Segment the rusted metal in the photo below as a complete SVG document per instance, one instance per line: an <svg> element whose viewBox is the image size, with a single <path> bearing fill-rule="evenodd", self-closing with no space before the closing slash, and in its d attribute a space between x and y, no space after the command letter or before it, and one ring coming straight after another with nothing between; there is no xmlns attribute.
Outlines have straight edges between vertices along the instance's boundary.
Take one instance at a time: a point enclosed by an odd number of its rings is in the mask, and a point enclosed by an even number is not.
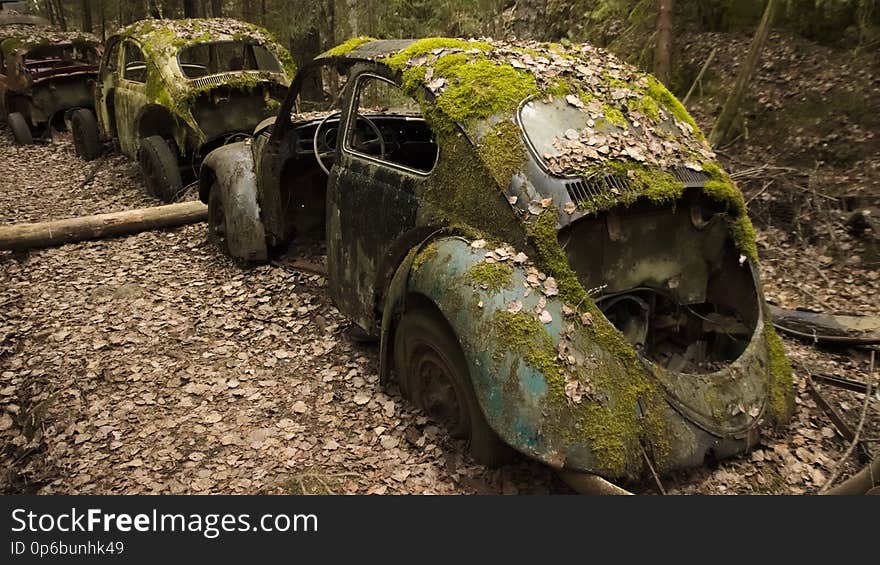
<svg viewBox="0 0 880 565"><path fill-rule="evenodd" d="M771 316L775 327L786 334L811 342L847 345L865 345L880 344L880 316L866 315L833 315L800 310L793 310L781 308L773 305L768 305Z"/></svg>
<svg viewBox="0 0 880 565"><path fill-rule="evenodd" d="M0 20L0 75L0 113L8 119L10 114L19 114L12 120L23 122L28 127L42 133L46 126L66 127L65 120L74 109L93 107L92 91L100 54L100 40L90 33L60 31L49 26L40 18L7 15ZM18 142L25 143L31 141L20 137L14 128Z"/></svg>
<svg viewBox="0 0 880 565"><path fill-rule="evenodd" d="M812 379L823 383L854 392L861 393L867 393L867 387L866 383L858 381L835 375L820 374L812 373Z"/></svg>
<svg viewBox="0 0 880 565"><path fill-rule="evenodd" d="M165 141L182 170L195 175L204 156L214 149L249 137L259 123L273 114L289 83L287 62L290 58L286 50L257 26L235 20L217 19L160 20L141 21L127 27L108 39L106 53L100 67L95 103L99 128L104 137L117 139L122 152L132 158L137 158L145 139L156 136ZM255 249L248 247L245 254L253 255Z"/></svg>

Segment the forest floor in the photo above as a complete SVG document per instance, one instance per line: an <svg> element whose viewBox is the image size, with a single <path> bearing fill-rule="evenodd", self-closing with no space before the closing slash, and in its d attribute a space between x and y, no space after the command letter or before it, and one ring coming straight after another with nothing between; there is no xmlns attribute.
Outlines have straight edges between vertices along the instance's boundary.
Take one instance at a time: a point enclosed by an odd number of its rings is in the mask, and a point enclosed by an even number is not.
<svg viewBox="0 0 880 565"><path fill-rule="evenodd" d="M547 467L522 459L495 471L473 464L463 443L452 439L403 400L393 385L383 390L377 382L378 348L357 343L346 335L347 322L327 298L323 277L274 265L242 269L206 243L204 223L185 227L23 253L0 253L0 493L568 493L568 489ZM779 159L769 150L778 142L754 136L724 150L731 172L738 173L759 215L759 245L766 298L785 307L805 306L829 312L880 312L876 234L855 234L847 227L848 208L837 204L860 186L856 199L876 194L877 167L857 167L858 159L835 165L849 171L849 182L826 181L814 162ZM808 374L825 373L866 381L870 364L867 350L818 348L786 338L785 343L795 368L798 411L788 427L769 431L749 454L661 478L670 493L808 493L817 491L826 481L849 444L807 391ZM144 193L136 165L115 153L88 165L77 159L68 138L33 147L15 147L7 130L0 127L0 223L48 220L155 205ZM819 389L854 429L865 396L819 384ZM836 205L780 195L780 185L806 175L810 194L827 192ZM880 394L871 400L863 434L876 453L880 446ZM769 188L752 167L730 156L748 162L787 170L763 169L778 184ZM656 493L659 489L652 480L625 486L639 492ZM710 96L695 105L702 124L711 111ZM855 455L845 461L844 476L861 466ZM808 127L797 149L815 142Z"/></svg>

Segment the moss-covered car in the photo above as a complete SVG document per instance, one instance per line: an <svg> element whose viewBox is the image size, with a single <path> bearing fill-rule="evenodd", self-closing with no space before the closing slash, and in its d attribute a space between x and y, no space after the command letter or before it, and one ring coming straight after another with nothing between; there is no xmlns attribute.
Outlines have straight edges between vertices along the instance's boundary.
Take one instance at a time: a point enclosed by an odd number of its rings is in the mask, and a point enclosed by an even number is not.
<svg viewBox="0 0 880 565"><path fill-rule="evenodd" d="M100 53L100 41L94 35L80 32L65 32L54 29L42 18L3 11L0 15L0 113L7 121L18 144L32 144L34 134L41 135L48 131L49 126L64 130L79 110L86 110L93 107L93 89Z"/></svg>
<svg viewBox="0 0 880 565"><path fill-rule="evenodd" d="M105 137L116 139L123 153L139 160L148 191L168 202L182 192L184 178L195 175L202 157L215 148L250 135L257 124L266 117L276 114L294 69L290 54L262 28L235 20L219 19L143 20L126 27L107 41L96 90L97 123ZM89 161L99 154L99 127L93 123L74 124L74 140L79 154Z"/></svg>
<svg viewBox="0 0 880 565"><path fill-rule="evenodd" d="M761 425L786 423L794 409L791 369L766 314L758 273L756 245L742 194L716 162L702 134L680 103L657 81L591 46L440 39L378 41L361 37L326 53L298 73L276 120L263 123L250 140L218 149L203 161L199 194L209 206L209 230L234 257L262 261L287 245L304 247L314 231L326 242L329 290L338 308L366 333L380 339L380 369L383 382L395 375L403 394L469 442L476 460L497 463L508 446L560 470L581 489L595 484L596 477L633 478L651 467L659 471L689 467L745 451L757 441ZM321 85L343 84L340 97L327 96Z"/></svg>

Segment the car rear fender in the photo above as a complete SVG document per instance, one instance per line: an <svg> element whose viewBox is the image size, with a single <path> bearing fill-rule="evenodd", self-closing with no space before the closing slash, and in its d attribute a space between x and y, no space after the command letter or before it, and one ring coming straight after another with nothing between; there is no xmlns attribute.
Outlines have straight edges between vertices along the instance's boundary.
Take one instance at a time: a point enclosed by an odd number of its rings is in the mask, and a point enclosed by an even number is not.
<svg viewBox="0 0 880 565"><path fill-rule="evenodd" d="M199 177L199 195L202 202L208 203L211 190L218 190L226 222L227 241L230 253L233 257L251 262L266 261L268 256L265 232L261 219L257 196L257 183L250 143L238 142L223 146L213 151L202 162Z"/></svg>
<svg viewBox="0 0 880 565"><path fill-rule="evenodd" d="M488 423L505 442L527 455L560 469L566 462L568 442L559 431L569 425L545 414L544 406L549 387L543 375L514 352L502 349L503 340L496 328L496 316L506 311L510 302L522 300L524 313L534 309L530 298L523 298L526 270L516 266L511 268L510 284L498 291L485 289L473 276L472 268L483 263L485 250L474 249L466 239L453 236L445 236L423 242L409 253L397 270L389 287L383 313L380 356L380 376L385 382L389 379L393 354L393 337L395 323L406 310L410 298L418 297L430 301L443 314L458 338L470 368L474 389ZM563 318L561 300L549 299L546 306L555 320L544 327L555 342L562 330ZM589 468L590 455L580 446L578 469Z"/></svg>

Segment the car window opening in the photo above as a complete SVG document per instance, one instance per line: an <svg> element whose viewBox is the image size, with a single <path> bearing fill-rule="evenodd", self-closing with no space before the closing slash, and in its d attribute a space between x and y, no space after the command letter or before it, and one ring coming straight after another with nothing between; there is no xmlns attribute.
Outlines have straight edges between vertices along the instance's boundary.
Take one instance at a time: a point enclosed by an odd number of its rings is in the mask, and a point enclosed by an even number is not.
<svg viewBox="0 0 880 565"><path fill-rule="evenodd" d="M428 174L437 162L438 150L432 131L423 117L420 105L396 85L380 77L369 75L359 77L356 107L356 117L346 135L346 149L360 155L369 157L377 161Z"/></svg>
<svg viewBox="0 0 880 565"><path fill-rule="evenodd" d="M230 72L259 71L281 73L281 65L276 56L263 46L245 41L223 41L198 44L182 49L178 56L178 62L183 75L187 78L192 79L210 75Z"/></svg>

